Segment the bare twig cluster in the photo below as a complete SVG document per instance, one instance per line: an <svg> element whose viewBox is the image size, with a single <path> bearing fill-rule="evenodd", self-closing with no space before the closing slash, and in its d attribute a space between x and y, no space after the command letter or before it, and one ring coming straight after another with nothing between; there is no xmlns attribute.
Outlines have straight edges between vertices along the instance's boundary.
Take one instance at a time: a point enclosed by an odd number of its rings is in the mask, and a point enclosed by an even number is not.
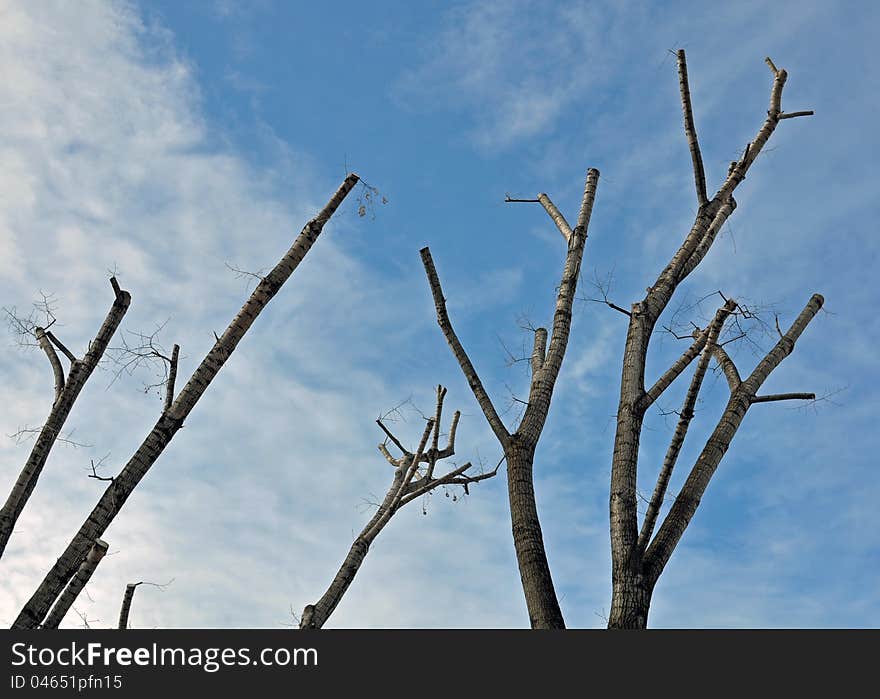
<svg viewBox="0 0 880 699"><path fill-rule="evenodd" d="M438 385L434 417L428 418L416 451L408 450L399 438L392 432L381 418L375 421L386 437L377 447L384 458L394 469L391 485L372 518L355 539L343 563L324 595L314 604L306 605L300 618L300 629L321 629L352 583L368 552L371 544L392 518L402 507L442 486L461 486L465 494L469 493L469 486L495 476L501 462L491 471L474 474L470 473L473 465L469 462L452 468L438 476L437 467L440 462L455 455L455 438L461 412L456 411L452 419L446 446L441 448L439 443L442 412L447 389ZM401 456L394 456L388 448L389 441Z"/></svg>

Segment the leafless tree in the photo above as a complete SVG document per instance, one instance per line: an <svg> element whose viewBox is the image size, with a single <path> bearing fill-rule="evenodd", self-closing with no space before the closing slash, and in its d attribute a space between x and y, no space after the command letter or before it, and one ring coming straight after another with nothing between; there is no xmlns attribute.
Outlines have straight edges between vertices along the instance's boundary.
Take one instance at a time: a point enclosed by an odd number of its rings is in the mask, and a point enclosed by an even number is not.
<svg viewBox="0 0 880 699"><path fill-rule="evenodd" d="M97 366L128 308L131 300L130 293L121 289L116 279L112 277L110 282L114 292L114 301L96 336L80 360L48 329L56 322L50 303L45 295L39 307L47 321L41 325L34 316L22 317L7 308L10 323L25 343L31 337L47 357L54 373L54 400L48 417L40 429L28 458L0 512L0 558L3 553L17 521L36 485L54 444L60 439L62 429L81 391ZM69 360L69 368L66 375L56 349Z"/></svg>
<svg viewBox="0 0 880 699"><path fill-rule="evenodd" d="M443 475L435 475L435 468L440 461L455 455L455 437L461 412L457 411L453 414L446 448L439 448L440 426L446 389L438 385L435 414L433 418L428 419L416 452L408 451L380 418L376 421L388 438L377 447L394 470L391 484L383 500L370 520L355 539L339 570L323 596L316 603L305 606L300 621L300 629L321 629L353 581L367 554L371 544L400 508L416 499L427 495L440 486L461 486L467 495L470 485L495 476L501 463L492 471L470 475L472 466L469 462L451 469ZM386 446L389 440L401 453L401 457L394 457ZM427 446L431 437L431 447Z"/></svg>
<svg viewBox="0 0 880 699"><path fill-rule="evenodd" d="M502 447L507 464L509 502L514 545L532 628L564 628L564 622L555 591L547 558L534 494L533 471L535 452L548 415L552 396L566 350L570 333L573 306L599 174L598 170L590 169L587 174L583 197L575 227L571 227L546 194L539 194L537 199L555 223L567 244L567 252L558 291L551 335L542 327L535 329L533 349L530 361L532 377L524 413L513 434L507 430L453 328L447 312L445 299L433 260L427 247L421 250L421 256L434 302L438 323L489 424Z"/></svg>
<svg viewBox="0 0 880 699"><path fill-rule="evenodd" d="M603 290L603 303L628 317L611 479L610 516L612 559L612 601L609 628L645 628L653 588L687 526L748 408L756 403L815 398L813 393L792 393L758 396L758 391L769 375L792 350L797 339L822 306L822 296L815 294L786 333L779 329L779 340L744 381L718 338L727 319L748 316L750 310L727 297L708 326L695 330L690 348L649 388L645 389L645 368L649 344L656 325L679 285L702 261L736 205L733 194L777 126L782 120L811 115L811 111L783 113L780 100L788 74L766 59L773 75L769 110L762 126L739 159L731 163L724 183L710 200L693 116L684 50L677 51L684 128L690 151L699 210L694 223L678 250L642 299L627 310L610 302ZM506 430L469 359L452 329L440 283L427 247L421 252L436 308L438 322L493 431L504 448L508 464L508 480L513 536L531 624L534 628L564 627L543 545L533 489L533 460L570 330L571 309L598 173L591 169L577 225L573 230L545 193L534 199L505 199L510 202L535 202L544 208L568 242L568 254L558 296L550 347L545 353L547 330L536 329L532 364L532 383L523 419L513 435ZM645 413L671 383L700 357L642 525L639 529L637 503L637 472L639 444ZM725 375L731 395L722 415L665 518L654 533L671 475L694 413L694 406L709 364L714 358Z"/></svg>
<svg viewBox="0 0 880 699"><path fill-rule="evenodd" d="M612 628L645 628L654 587L694 514L709 483L751 404L791 399L815 398L805 393L758 396L758 391L769 375L793 349L796 341L823 304L822 296L815 294L798 317L745 380L741 380L738 370L717 339L725 320L742 311L735 301L729 298L706 327L695 333L693 344L650 388L645 389L645 365L650 341L658 320L678 287L704 258L720 230L737 205L733 194L781 120L813 114L809 112L783 113L780 99L788 74L766 59L773 76L769 111L754 140L747 145L740 159L731 163L725 180L712 199L708 198L704 170L692 111L685 52L679 49L677 57L684 128L690 149L699 211L689 234L642 300L631 306L622 367L621 389L611 473L610 512L612 567L612 600L608 626ZM639 441L646 412L669 385L699 356L697 366L640 529L637 507L637 478ZM693 409L709 363L714 358L724 373L731 395L716 426L699 455L669 511L654 533L669 482L693 414Z"/></svg>
<svg viewBox="0 0 880 699"><path fill-rule="evenodd" d="M95 543L115 518L134 489L165 449L257 317L291 275L316 241L324 226L359 180L357 175L349 174L327 204L303 229L290 248L277 264L258 284L244 305L212 347L181 391L174 397L173 377L176 372L176 361L172 365L167 384L164 408L156 424L118 475L111 480L97 504L14 621L13 628L35 628L41 624L55 601L71 580ZM113 279L119 305L128 304L128 294L120 290Z"/></svg>
<svg viewBox="0 0 880 699"><path fill-rule="evenodd" d="M781 120L813 114L809 112L783 113L780 99L788 74L766 59L773 76L769 111L754 140L747 145L740 159L731 163L725 181L710 200L707 195L704 170L693 117L684 50L678 50L677 57L684 128L690 151L699 210L691 230L642 300L631 306L622 366L621 389L612 462L610 497L610 517L612 568L612 601L608 624L610 628L645 628L654 587L694 514L711 479L750 406L757 403L816 397L812 394L800 393L759 396L758 391L772 371L791 353L798 338L823 304L822 296L815 294L786 332L779 332L779 340L744 381L718 339L725 320L747 312L732 299L727 299L707 326L695 332L692 344L649 388L645 389L645 365L650 341L658 320L678 287L705 257L720 229L737 206L733 194ZM637 499L638 450L645 414L663 392L696 359L697 365L641 527L638 522ZM665 517L654 534L670 478L688 429L708 364L714 358L728 381L730 395L727 405Z"/></svg>

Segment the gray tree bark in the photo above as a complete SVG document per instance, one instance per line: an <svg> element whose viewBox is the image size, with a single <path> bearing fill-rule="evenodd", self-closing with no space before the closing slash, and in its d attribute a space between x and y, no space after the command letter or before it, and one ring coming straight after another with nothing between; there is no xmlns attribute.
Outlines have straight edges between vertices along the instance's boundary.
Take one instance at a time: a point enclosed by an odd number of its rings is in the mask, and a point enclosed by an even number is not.
<svg viewBox="0 0 880 699"><path fill-rule="evenodd" d="M118 629L127 629L129 616L134 595L137 588L140 583L131 583L126 586L118 622Z"/></svg>
<svg viewBox="0 0 880 699"><path fill-rule="evenodd" d="M444 475L435 477L434 472L438 461L455 455L455 436L460 413L455 412L449 434L447 447L441 450L438 445L443 402L446 394L446 389L438 385L435 416L428 421L417 450L409 452L381 421L377 421L390 440L403 452L402 457L394 458L387 449L385 443L379 444L379 449L395 470L390 487L374 515L355 539L346 557L324 595L314 604L307 605L304 609L300 621L300 629L318 629L322 628L339 603L350 586L364 561L372 543L400 508L441 486L456 485L461 486L467 491L470 485L492 477L497 474L497 469L476 475L467 474L472 467L470 461L449 471ZM429 436L433 433L432 446L426 450Z"/></svg>
<svg viewBox="0 0 880 699"><path fill-rule="evenodd" d="M60 623L66 615L80 593L91 578L108 549L108 543L98 539L93 545L70 582L59 597L43 624L41 628L50 629L55 629L59 627Z"/></svg>
<svg viewBox="0 0 880 699"><path fill-rule="evenodd" d="M456 335L449 318L442 289L429 248L422 249L421 254L435 306L438 323L489 424L501 445L507 463L508 489L512 534L527 608L532 628L564 628L565 624L554 587L547 557L535 498L533 473L535 452L548 415L552 396L566 350L570 333L573 304L599 175L598 169L590 169L587 174L583 197L576 225L573 230L546 194L539 194L535 201L540 202L567 242L567 252L558 292L551 335L543 328L536 329L531 360L532 377L527 404L520 423L512 435L499 417L474 367Z"/></svg>
<svg viewBox="0 0 880 699"><path fill-rule="evenodd" d="M788 74L767 60L774 77L769 110L764 123L739 160L731 163L726 180L710 200L705 193L705 176L693 118L684 50L678 52L679 79L685 130L691 154L699 212L685 240L642 300L632 305L623 358L620 395L613 455L609 506L612 560L612 600L608 628L645 628L654 587L681 536L688 525L711 478L751 404L768 400L755 394L771 371L791 352L798 337L822 305L822 297L816 294L795 322L745 382L741 382L736 367L716 340L725 319L739 310L735 302L728 300L710 325L696 335L694 343L649 389L645 390L645 364L650 341L655 325L679 285L701 262L736 205L733 194L781 120L812 112L782 113L781 96ZM639 442L645 413L663 391L676 379L697 356L701 356L644 520L639 531L636 490ZM651 541L670 477L693 415L693 409L708 363L713 356L718 361L731 389L730 401L667 516ZM789 397L815 397L810 394L785 394Z"/></svg>
<svg viewBox="0 0 880 699"><path fill-rule="evenodd" d="M113 277L111 281L115 296L114 301L100 329L82 359L78 359L59 343L51 333L40 327L34 328L37 342L48 358L52 367L55 381L55 398L49 415L39 433L29 456L0 512L0 558L2 556L16 523L36 485L52 449L82 389L98 364L129 306L131 298L128 292L121 289ZM71 361L69 372L65 378L62 366L53 346L54 340Z"/></svg>
<svg viewBox="0 0 880 699"><path fill-rule="evenodd" d="M326 223L358 181L358 175L350 174L318 215L307 223L291 247L267 276L262 279L236 316L211 349L168 409L164 410L158 421L117 477L111 482L93 510L14 621L13 628L36 628L87 554L92 542L99 538L109 526L137 485L164 450L259 314L291 275L314 244Z"/></svg>

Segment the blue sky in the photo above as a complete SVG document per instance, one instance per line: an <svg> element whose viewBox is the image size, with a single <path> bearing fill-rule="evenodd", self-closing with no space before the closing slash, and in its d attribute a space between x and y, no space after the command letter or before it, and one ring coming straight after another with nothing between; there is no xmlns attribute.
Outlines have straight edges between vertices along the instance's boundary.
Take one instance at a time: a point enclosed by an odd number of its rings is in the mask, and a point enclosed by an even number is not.
<svg viewBox="0 0 880 699"><path fill-rule="evenodd" d="M80 349L94 333L111 301L107 270L115 270L134 300L123 327L147 331L167 320L162 340L182 345L181 373L188 376L249 291L223 264L258 270L273 264L350 168L389 199L362 219L353 200L343 207L300 269L260 319L106 535L111 549L77 608L98 626L113 624L126 582L175 580L165 591L141 588L132 613L133 626L280 626L321 594L368 514L363 501L384 492L390 477L373 418L407 398L428 412L436 383L448 385L447 407L462 409L458 456L494 465L500 453L436 325L417 250L430 244L457 329L499 408L528 385L524 365L506 366L502 343L515 350L525 341L518 322L549 323L564 252L561 239L539 207L504 205L504 193L528 198L544 190L573 218L588 166L602 171L584 262L582 289L612 273L611 299L625 307L640 297L687 232L696 207L671 48L686 48L695 112L710 187L715 186L764 119L771 81L764 55L789 71L784 109L815 109L815 117L783 122L736 195L740 205L702 266L680 290L666 320L701 322L713 308L694 301L716 290L776 310L785 324L815 291L825 294L826 305L766 389L835 395L811 408L759 404L750 412L656 590L650 623L659 627L875 627L880 619L879 483L876 472L877 264L876 130L878 9L868 2L615 3L408 3L168 2L4 2L0 2L0 303L23 308L42 290L57 295L61 339ZM519 627L527 624L507 520L505 483L498 477L455 502L440 496L401 512L381 536L329 625L371 627ZM576 306L572 338L536 463L537 490L551 566L569 626L601 626L610 598L608 481L625 318L585 300ZM143 392L144 374L111 383L110 367L90 381L67 424L89 448L56 447L1 565L0 622L10 621L100 494L87 463L106 454L109 474L123 464L156 419L161 399ZM41 423L51 402L51 371L39 354L20 351L11 338L0 346L1 434ZM649 493L673 425L657 410L647 420L639 486ZM682 473L715 422L727 387L712 377L680 463ZM0 488L9 488L29 449L4 437L0 442ZM653 377L681 350L674 339L657 336L647 371ZM408 410L397 428L414 442L421 430L419 414ZM740 342L735 356L743 372L756 362L755 347ZM663 409L679 407L684 381L659 402Z"/></svg>

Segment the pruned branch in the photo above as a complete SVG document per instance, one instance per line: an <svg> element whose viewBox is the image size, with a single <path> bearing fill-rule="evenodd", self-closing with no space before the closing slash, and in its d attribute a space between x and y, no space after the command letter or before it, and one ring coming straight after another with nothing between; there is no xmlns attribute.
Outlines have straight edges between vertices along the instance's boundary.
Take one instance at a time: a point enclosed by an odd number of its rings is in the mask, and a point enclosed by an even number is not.
<svg viewBox="0 0 880 699"><path fill-rule="evenodd" d="M774 347L759 363L748 378L743 382L750 395L754 396L759 388L770 374L793 350L796 342L806 327L815 316L824 303L824 298L819 294L814 294L784 336L780 338Z"/></svg>
<svg viewBox="0 0 880 699"><path fill-rule="evenodd" d="M146 585L158 588L160 591L164 591L174 580L173 577L169 582L162 584L154 583L145 581L141 581L136 583L129 583L126 587L120 611L118 623L118 629L127 629L130 612L135 591L139 586Z"/></svg>
<svg viewBox="0 0 880 699"><path fill-rule="evenodd" d="M715 340L725 320L736 309L737 305L733 299L728 299L723 306L716 314L712 322L705 328L695 335L695 339L692 344L655 383L642 397L636 405L636 410L645 410L650 407L669 385L679 376L695 357L701 353L714 333ZM714 339L711 346L715 346Z"/></svg>
<svg viewBox="0 0 880 699"><path fill-rule="evenodd" d="M505 445L511 436L503 424L474 367L459 340L452 326L446 307L446 303L440 282L429 248L425 247L420 252L423 264L428 280L435 306L437 321L475 397L498 440Z"/></svg>
<svg viewBox="0 0 880 699"><path fill-rule="evenodd" d="M779 120L810 116L814 115L814 110L803 110L805 111L800 111L788 113L780 113L778 117Z"/></svg>
<svg viewBox="0 0 880 699"><path fill-rule="evenodd" d="M816 400L816 393L796 392L793 393L771 394L751 397L751 403L761 403L782 401L791 400Z"/></svg>
<svg viewBox="0 0 880 699"><path fill-rule="evenodd" d="M438 478L433 475L436 465L447 452L450 456L454 451L455 434L460 413L455 411L449 433L449 443L446 449L439 450L439 426L446 389L438 385L434 417L428 419L417 449L413 452L407 452L399 459L393 459L381 443L379 447L386 459L396 467L392 482L382 502L378 504L376 512L354 540L346 557L326 591L316 603L305 606L299 624L301 629L317 629L322 628L352 583L364 560L372 543L400 508L442 486L461 486L467 494L469 485L483 481L496 475L501 461L492 472L471 475L467 473L472 467L470 462L454 468ZM428 467L419 478L419 463L427 463ZM426 448L430 438L431 448Z"/></svg>
<svg viewBox="0 0 880 699"><path fill-rule="evenodd" d="M392 442L401 452L402 454L406 455L411 454L402 444L392 432L386 427L381 418L377 418L375 422Z"/></svg>
<svg viewBox="0 0 880 699"><path fill-rule="evenodd" d="M54 388L55 402L59 400L64 389L65 383L65 375L59 359L47 335L47 331L40 327L35 328L36 339L40 347L46 354L52 368L55 382Z"/></svg>
<svg viewBox="0 0 880 699"><path fill-rule="evenodd" d="M586 176L582 201L578 214L577 223L568 240L568 247L557 295L553 323L545 358L538 376L533 378L527 406L517 433L536 444L548 415L552 395L567 347L571 329L572 311L586 241L600 173L596 168L590 168Z"/></svg>
<svg viewBox="0 0 880 699"><path fill-rule="evenodd" d="M76 362L77 358L52 332L47 330L46 335L47 337L57 349L63 353L68 360L72 363Z"/></svg>
<svg viewBox="0 0 880 699"><path fill-rule="evenodd" d="M677 53L678 72L685 132L691 154L698 205L702 207L708 204L705 173L694 122L688 78L685 51L681 48Z"/></svg>
<svg viewBox="0 0 880 699"><path fill-rule="evenodd" d="M567 243L570 239L572 234L572 230L565 218L555 205L550 199L548 195L544 193L540 193L537 200L542 206L556 226L559 231Z"/></svg>
<svg viewBox="0 0 880 699"><path fill-rule="evenodd" d="M52 629L57 629L59 625L80 593L93 575L98 565L105 555L108 549L108 544L100 539L97 539L80 565L76 573L59 598L43 623L41 628Z"/></svg>
<svg viewBox="0 0 880 699"><path fill-rule="evenodd" d="M172 354L169 362L168 375L166 383L166 388L165 399L163 409L166 412L170 410L174 399L174 392L178 366L179 350L179 345L175 344L173 347Z"/></svg>
<svg viewBox="0 0 880 699"><path fill-rule="evenodd" d="M713 354L725 376L729 387L732 392L739 387L741 380L739 373L733 361L721 345L717 344L713 348Z"/></svg>

